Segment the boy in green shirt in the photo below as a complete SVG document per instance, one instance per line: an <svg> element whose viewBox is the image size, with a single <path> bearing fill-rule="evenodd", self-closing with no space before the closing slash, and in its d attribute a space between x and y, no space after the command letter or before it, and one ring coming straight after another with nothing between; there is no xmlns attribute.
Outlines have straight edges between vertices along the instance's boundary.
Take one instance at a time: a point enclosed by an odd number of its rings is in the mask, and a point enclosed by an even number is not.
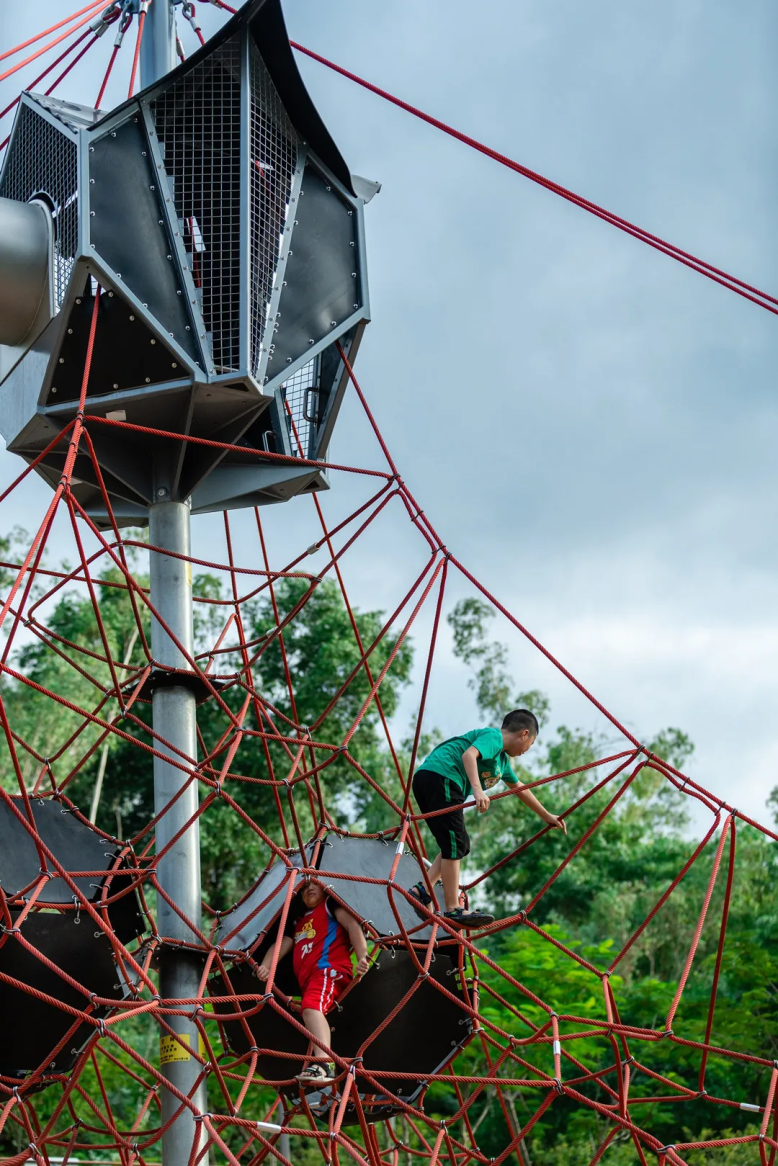
<svg viewBox="0 0 778 1166"><path fill-rule="evenodd" d="M470 842L465 826L462 806L469 794L473 794L478 812L487 812L490 803L485 791L501 780L516 788L518 797L548 824L567 833L565 822L545 809L531 791L526 789L513 772L508 758L524 755L534 743L538 733L538 721L532 712L520 708L507 714L500 729L488 728L472 730L438 745L417 770L413 779L413 792L422 814L428 814L450 807L450 811L427 819L427 824L441 850L428 870L430 886L442 880L445 903L444 917L456 926L477 927L493 922L494 916L475 910L466 910L459 906L460 861L470 852ZM410 890L422 905L428 906L432 899L424 883L420 882Z"/></svg>

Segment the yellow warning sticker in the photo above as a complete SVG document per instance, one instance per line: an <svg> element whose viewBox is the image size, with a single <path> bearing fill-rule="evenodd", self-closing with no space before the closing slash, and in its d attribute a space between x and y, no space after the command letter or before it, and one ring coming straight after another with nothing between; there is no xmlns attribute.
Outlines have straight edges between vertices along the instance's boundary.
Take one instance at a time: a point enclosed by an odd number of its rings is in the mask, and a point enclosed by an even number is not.
<svg viewBox="0 0 778 1166"><path fill-rule="evenodd" d="M188 1061L191 1057L191 1041L188 1034L181 1034L177 1038L170 1035L163 1035L160 1039L160 1064L164 1065L176 1062ZM199 1052L201 1056L205 1055L205 1044L201 1035L199 1041Z"/></svg>

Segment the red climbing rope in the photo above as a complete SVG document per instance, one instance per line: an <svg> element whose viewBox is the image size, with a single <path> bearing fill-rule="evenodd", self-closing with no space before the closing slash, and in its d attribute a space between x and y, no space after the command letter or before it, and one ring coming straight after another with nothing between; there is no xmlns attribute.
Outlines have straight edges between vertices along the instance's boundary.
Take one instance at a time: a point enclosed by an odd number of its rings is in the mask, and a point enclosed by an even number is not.
<svg viewBox="0 0 778 1166"><path fill-rule="evenodd" d="M713 1061L772 1069L771 1051L729 1048L717 1040L717 1016L736 868L736 826L750 821L649 751L485 589L447 547L406 486L344 352L340 356L387 467L331 465L332 472L370 485L367 498L332 522L315 493L311 502L319 536L314 544L274 566L269 520L255 510L256 553L232 516L224 515L224 556L189 563L225 579L225 587L195 595L210 633L188 665L202 679L209 711L201 726L198 759L189 758L150 730L140 708L152 660L147 628L152 610L146 585L130 564L143 543L117 526L92 441L106 427L171 440L174 434L83 413L100 310L99 290L94 301L78 416L51 444L64 450L63 477L21 563L0 565L12 574L0 611L7 635L1 661L0 724L17 786L17 799L0 787L0 800L31 833L43 868L68 885L69 910L86 914L97 935L105 934L133 989L120 999L96 995L25 937L47 880L38 879L22 900L1 898L0 984L57 1009L67 1020L66 1042L82 1023L93 1032L69 1073L57 1075L40 1063L20 1082L0 1077L0 1128L17 1129L51 1154L128 1151L129 1136L114 1112L116 1074L136 1096L144 1132L132 1134L142 1153L155 1152L167 1124L152 1116L165 1077L126 1026L146 1024L176 1043L170 1016L196 1014L203 1047L193 1054L215 1087L205 1142L237 1164L277 1156L280 1133L315 1144L327 1162L333 1142L353 1162L395 1166L396 1133L376 1134L376 1093L406 1122L405 1151L429 1166L445 1156L457 1166L480 1166L488 1160L478 1145L478 1126L492 1090L504 1122L504 1146L495 1163L517 1153L555 1105L572 1107L598 1118L601 1132L590 1162L599 1163L616 1137L628 1137L640 1162L650 1155L681 1166L692 1147L761 1145L768 1156L778 1151L774 1125L775 1072L752 1101L704 1093ZM218 932L223 913L208 911L204 927L187 920L205 964L198 996L163 1006L157 995L153 955L164 939L147 913L147 936L124 945L110 927L109 906L131 892L170 900L157 878L158 863L176 839L154 852L154 829L167 807L156 807L130 839L104 837L122 848L131 885L106 878L96 905L31 825L34 805L55 798L83 821L79 792L105 746L134 752L145 765L162 756L200 789L199 806L175 837L217 812L249 833L267 868L282 874L256 909L276 901L283 917L292 907L295 859L345 906L356 883L381 893L395 922L390 936L368 926L374 951L403 953L413 970L406 991L377 1021L354 1058L332 1051L337 1070L337 1102L322 1116L294 1086L295 1054L255 1043L263 1008L282 1016L293 1032L305 1033L299 1012L278 987L278 945L267 985L247 987L235 970L258 959L232 947L237 927ZM568 781L578 782L563 814L570 838L558 862L522 904L472 937L430 912L428 934L406 914L411 897L397 877L404 852L424 860L424 816L415 812L408 781L420 744L429 697L440 678L434 660L453 575L468 583L606 719L621 743L598 759L529 783L555 788L563 802ZM604 962L563 941L537 915L561 878L575 873L582 855L646 772L709 809L712 822L634 932ZM672 1001L651 1028L624 1012L615 975L681 888L703 869L705 887ZM345 579L350 550L388 521L405 523L423 550L420 570L400 586L394 611L366 636ZM383 1069L371 1061L371 1047L397 1023L420 991L434 991L469 1028L445 1064L424 1070ZM331 579L354 643L349 668L317 711L303 704L295 647L309 607ZM334 767L343 768L383 809L387 867L370 875L328 869L327 838L360 839L331 791ZM555 1008L496 959L487 939L518 930L588 978L593 1004L583 1016L576 996ZM395 745L383 695L405 643L425 611L431 622L409 765ZM708 1109L750 1109L760 1130L666 1144L652 1132L653 1114L701 1100ZM687 1030L683 1009L707 922L715 913L718 925L705 1031ZM84 1004L67 1004L3 971L2 950L13 942L68 986ZM14 724L9 685L49 708L48 724L64 713L71 719L42 744ZM355 744L368 717L384 737L393 784L364 768ZM58 601L80 594L94 626L89 639L69 636L51 622ZM115 645L104 594L124 595L138 653L130 662ZM25 672L14 652L21 637L29 637L58 667L56 687ZM52 569L42 557L55 522L70 526L74 550L69 569ZM545 826L464 886L465 894L547 842ZM289 1065L283 1113L265 1105L267 1057ZM94 474L109 521L100 529L74 493L74 483ZM693 1074L659 1072L653 1049L658 1044L692 1058ZM247 1052L222 1043L214 1020L224 1008L244 1034ZM32 1125L44 1081L60 1092L55 1116ZM244 808L252 790L264 790L277 823L256 819ZM423 1093L431 1087L452 1091L444 1126ZM264 678L273 652L278 652L284 708ZM432 964L454 951L451 979L435 979ZM184 447L237 450L228 443L184 437ZM265 600L269 622L258 635L251 612ZM523 1125L515 1122L510 1099L519 1093L527 1107ZM409 1101L397 1089L422 1079L422 1094ZM298 418L288 409L292 438L303 451ZM356 704L350 693L360 675L364 686ZM268 465L291 460L259 452ZM84 1087L87 1073L97 1082L97 1094ZM315 573L305 568L310 554L317 554ZM496 803L515 796L509 789L491 799Z"/></svg>
<svg viewBox="0 0 778 1166"><path fill-rule="evenodd" d="M295 42L291 42L294 48L327 67L473 149L592 214L613 226L771 312L778 315L778 298L764 292L668 242L606 209L558 184L386 91L339 65Z"/></svg>
<svg viewBox="0 0 778 1166"><path fill-rule="evenodd" d="M591 1122L590 1165L604 1162L617 1140L628 1142L636 1162L683 1165L695 1149L752 1146L765 1166L778 1154L777 1072L769 1033L749 1047L722 1019L733 958L730 937L745 839L778 837L655 755L480 580L411 494L343 348L339 351L350 389L376 440L376 463L356 465L305 458L304 418L286 401L293 457L85 412L103 304L96 288L76 415L0 496L16 513L30 472L57 466L53 496L32 536L0 565L0 736L7 753L0 805L36 856L28 886L0 886L0 986L22 1010L33 1004L50 1009L13 1052L23 1060L33 1036L50 1042L25 1072L0 1073L0 1145L20 1149L3 1160L157 1162L162 1136L181 1113L192 1112L204 1135L191 1166L212 1150L236 1166L258 1166L315 1150L326 1165L498 1166L512 1156L525 1165L527 1144L550 1122ZM507 870L543 871L487 927L464 933L409 894L403 862L426 882L426 816L418 813L410 785L443 677L440 656L444 616L465 587L526 647L525 668L550 665L610 733L601 755L526 783L552 792L570 834L564 839L518 818L499 857L467 871L462 895L484 895ZM243 465L329 472L334 489L278 507L227 515L212 530L208 558L177 556L196 577L197 647L178 646L200 692L197 756L189 756L149 726L152 618L179 643L151 600L144 566L149 547L111 506L124 484L106 483L96 449L129 434L187 458L239 454ZM342 996L331 1053L337 1075L331 1104L320 1105L295 1083L301 1047L279 1048L278 1027L304 1046L308 1038L299 1005L286 997L280 945L300 874L321 880L347 909L359 894L386 913L389 927L363 915L377 974L397 960L408 982L346 1055L337 1030L359 996L356 982ZM690 842L627 936L600 948L582 947L547 922L548 907L576 881L587 856L646 780L707 816L703 838ZM160 859L196 824L206 841L205 923L185 918L201 970L197 993L185 999L159 999L158 958L174 938L163 933L154 902L172 903L158 876ZM428 123L772 312L777 300L572 193L307 50L301 50ZM646 1016L622 990L629 968L673 911L679 975ZM109 872L67 867L35 816L47 808L86 828L92 800ZM387 1068L375 1049L400 1030L408 1058L425 1042L405 1026L416 1008L449 1016L451 1036L439 1063ZM88 967L64 967L34 930L62 919L108 951L112 976L96 991ZM173 803L154 805L146 787L155 757L180 772L184 789L198 788L197 806L175 835L156 849L155 831ZM374 556L376 546L390 549L386 613L361 613L349 571L357 546ZM391 714L410 638L422 646L411 739L402 746ZM169 1056L191 1058L208 1087L209 1113L168 1083L155 1040ZM213 885L243 845L243 893L262 870L245 914L231 916ZM259 949L239 942L241 927L264 910L271 963L267 982L257 980ZM366 843L381 852L381 867L338 867L336 847ZM47 92L55 88L99 38L87 29L37 79L70 58ZM120 939L111 911L136 901L145 929L136 938ZM547 960L565 969L564 999L549 978L529 978ZM97 782L121 769L110 814ZM94 4L11 51L19 52L100 6ZM492 797L494 817L519 805L508 788ZM139 14L129 91L135 88L145 13ZM196 1026L200 1040L190 1047L175 1029L180 1016ZM534 962L526 967L505 955L518 937ZM163 1120L159 1095L167 1088L180 1112ZM114 44L96 103L101 103L119 51ZM680 900L700 890L687 926ZM695 1026L687 1009L703 996L702 1019ZM399 538L407 537L415 559L407 570ZM679 1136L671 1145L657 1135L670 1124ZM54 546L68 564L52 565Z"/></svg>

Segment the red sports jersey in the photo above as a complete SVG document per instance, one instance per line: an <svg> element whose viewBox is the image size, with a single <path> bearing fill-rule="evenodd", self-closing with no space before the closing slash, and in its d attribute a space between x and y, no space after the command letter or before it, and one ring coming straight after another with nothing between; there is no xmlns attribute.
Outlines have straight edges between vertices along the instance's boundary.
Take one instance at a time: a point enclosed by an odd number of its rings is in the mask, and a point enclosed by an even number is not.
<svg viewBox="0 0 778 1166"><path fill-rule="evenodd" d="M293 968L298 981L303 990L310 976L317 970L333 969L337 972L352 977L352 965L350 955L351 947L347 932L336 920L329 901L326 897L321 903L298 919L294 926Z"/></svg>

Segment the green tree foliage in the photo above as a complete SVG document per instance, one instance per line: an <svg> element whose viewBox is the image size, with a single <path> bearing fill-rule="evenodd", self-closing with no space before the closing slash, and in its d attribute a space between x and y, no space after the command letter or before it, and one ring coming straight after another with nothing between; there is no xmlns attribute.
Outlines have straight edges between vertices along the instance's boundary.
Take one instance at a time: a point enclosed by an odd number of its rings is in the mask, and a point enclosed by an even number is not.
<svg viewBox="0 0 778 1166"><path fill-rule="evenodd" d="M680 796L658 772L645 768L531 912L543 935L519 924L496 934L483 948L525 989L518 989L481 965L481 1009L486 1020L509 1037L521 1039L546 1019L533 994L565 1013L594 1020L605 1015L601 980L551 942L552 938L602 970L606 969L696 848ZM314 740L341 743L370 694L371 682L336 582L282 579L274 587L280 622L295 612L280 641L273 600L268 592L241 608L252 674L267 717L250 707L244 726L294 735L289 720L313 727ZM773 843L741 823L737 835L737 867L712 1040L737 1050L778 1058L778 915L774 890L778 877ZM45 605L11 660L11 667L80 708L96 709L113 682L105 657L104 633L113 659L135 667L145 658L134 611L119 571L106 571L96 593L103 633L84 584L66 586ZM542 726L540 741L522 760L521 780L532 781L587 765L615 751L611 741L588 730L562 725L550 732L550 701L534 687L522 692L510 674L508 648L491 635L492 610L478 599L459 602L449 616L456 654L468 668L480 719L498 724L508 707L532 707ZM699 914L713 859L712 841L610 978L621 1014L636 1026L660 1027L674 994ZM0 693L15 731L24 780L31 787L46 756L56 779L82 808L89 809L103 749L93 724L74 737L82 717L6 675ZM551 831L481 883L476 896L502 917L526 907L627 778L626 770L582 803L569 818L569 837ZM265 863L268 849L222 798L201 819L204 898L221 910L245 892ZM152 762L148 751L111 734L97 823L110 832L130 837L145 827L153 812ZM535 1127L519 1166L584 1166L611 1128L604 1119L559 1097ZM747 1112L695 1100L673 1107L633 1106L634 1117L668 1140L751 1132ZM468 877L487 870L538 831L542 824L514 798L503 798L470 825L474 841ZM341 755L320 776L328 807L342 823L374 831L396 826L396 816ZM349 754L395 802L411 763L413 725L394 758L386 744L378 704L373 700L349 742ZM705 1034L726 871L726 856L676 1022L686 1036L700 1041ZM493 1086L480 1092L471 1115L483 1153L496 1157L540 1102L536 1089L504 1090L507 1119ZM763 1101L768 1079L760 1068L712 1056L706 1081L708 1093L738 1103ZM218 577L203 575L196 578L196 651L205 654L231 609ZM247 778L285 778L292 762L282 745L246 736L231 771ZM283 844L273 787L232 777L226 782L230 794L260 828ZM666 1041L631 1049L649 1068L696 1089L699 1054ZM396 644L383 612L354 610L354 618L375 679ZM541 786L538 796L557 812L581 799L607 771L596 768ZM140 1087L98 1053L115 1112L128 1129L139 1107ZM398 650L379 693L385 718L394 718L414 660L408 640ZM694 746L680 729L665 729L650 741L651 749L679 768L688 762ZM205 750L212 750L230 723L222 708L211 700L197 711ZM575 1043L574 1055L592 1069L612 1063L612 1047L594 1033ZM247 664L233 635L214 662L214 672L245 679ZM640 1161L631 1141L620 1134L604 1154L604 1166L622 1166ZM140 742L151 743L149 706L139 705L120 727ZM751 1160L738 1148L704 1156L688 1153L689 1166L730 1166ZM155 1025L142 1017L133 1022L132 1046L154 1060ZM480 1036L465 1050L460 1068L478 1077L489 1069ZM251 1090L240 1115L261 1119L274 1101L272 1090ZM435 1086L425 1107L442 1118L453 1113L456 1099L448 1087ZM314 825L308 800L300 786L292 795L305 833ZM526 1048L526 1060L550 1072L551 1052L548 1045ZM235 714L245 702L245 685L234 682L221 696ZM654 1093L656 1085L638 1071L633 1079L633 1097ZM426 727L418 753L424 756L440 735ZM3 562L17 553L13 536L0 541ZM106 721L118 716L118 705L109 698L99 711ZM7 757L2 780L12 790L17 784ZM414 1133L398 1118L401 1140L413 1146ZM608 1099L600 1087L589 1084L582 1090L601 1102ZM1 1152L19 1152L10 1126ZM0 563L0 583L6 589L12 573ZM97 1081L83 1078L87 1091L97 1096ZM287 686L286 666L293 677L294 707ZM87 1119L86 1101L79 1097L75 1109ZM143 635L149 636L148 616L141 607ZM134 562L141 587L148 581ZM563 1076L578 1072L566 1061ZM576 1027L562 1021L563 1036Z"/></svg>
<svg viewBox="0 0 778 1166"><path fill-rule="evenodd" d="M645 767L533 910L531 919L553 937L604 971L642 922L700 843L691 837L683 799L658 772ZM778 1038L776 932L778 916L772 887L778 870L775 846L760 833L741 824L737 832L737 865L712 1040L722 1046L771 1058ZM611 981L621 1014L631 1024L654 1028L663 1024L685 963L711 872L715 839L708 846L618 967ZM496 935L486 949L506 971L561 1012L603 1017L604 1007L599 980L544 938L519 925ZM504 917L525 907L604 809L630 771L626 770L575 810L568 820L569 836L552 831L481 883L481 899ZM507 707L530 706L547 721L548 703L539 693L518 693L508 671L508 648L488 637L492 610L475 598L459 603L449 617L458 656L473 669L472 683L481 716L497 724ZM592 1114L559 1099L536 1127L529 1153L533 1163L588 1163L609 1127ZM675 1025L687 1038L704 1041L727 869L725 859ZM541 829L543 824L512 797L494 803L487 814L469 822L473 840L471 873L486 870ZM606 737L562 725L523 758L519 775L525 783L583 766L617 751ZM746 1114L694 1100L681 1111L635 1106L636 1121L644 1114L653 1131L669 1140L696 1140L707 1125L709 1138L751 1131ZM766 1095L767 1077L763 1069L713 1055L709 1062L705 1087L711 1095L751 1103ZM700 1054L666 1042L631 1049L649 1068L696 1089ZM536 791L548 808L560 813L589 791L613 765L545 784ZM666 729L647 742L651 750L679 769L688 762L694 748L682 730ZM508 1141L508 1131L498 1106L493 1104L482 1126L483 1145L495 1156ZM611 1049L592 1037L579 1043L575 1055L596 1070L612 1062ZM620 1136L602 1160L616 1164L638 1161L634 1146ZM504 1030L519 1037L514 1015L493 1001L483 1009ZM519 995L486 969L484 973L484 1000L492 988L518 1008ZM703 1160L730 1164L746 1160L743 1149L735 1147ZM539 1098L519 1091L514 1102L526 1120ZM632 1093L648 1096L657 1090L647 1077L636 1074ZM539 1023L540 1013L525 1001L520 1007L529 1020ZM476 1074L479 1054L473 1044L470 1048ZM547 1057L533 1061L548 1070Z"/></svg>

